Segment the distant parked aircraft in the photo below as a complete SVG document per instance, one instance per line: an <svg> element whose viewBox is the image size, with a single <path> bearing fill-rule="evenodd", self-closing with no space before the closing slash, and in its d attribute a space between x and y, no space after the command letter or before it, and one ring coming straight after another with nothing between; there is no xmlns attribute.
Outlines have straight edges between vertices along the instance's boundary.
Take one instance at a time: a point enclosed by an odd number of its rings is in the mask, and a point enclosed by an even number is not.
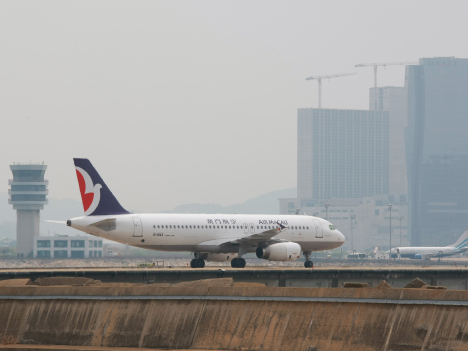
<svg viewBox="0 0 468 351"><path fill-rule="evenodd" d="M426 259L444 257L455 255L468 251L468 231L465 231L457 241L455 244L443 247L397 247L391 249L392 257L396 257L416 259Z"/></svg>

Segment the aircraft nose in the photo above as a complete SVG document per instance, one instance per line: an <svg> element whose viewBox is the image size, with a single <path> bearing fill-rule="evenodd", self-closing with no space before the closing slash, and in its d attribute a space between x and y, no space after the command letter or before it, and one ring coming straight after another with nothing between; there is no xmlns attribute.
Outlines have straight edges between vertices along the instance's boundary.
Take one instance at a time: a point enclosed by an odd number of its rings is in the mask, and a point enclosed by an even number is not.
<svg viewBox="0 0 468 351"><path fill-rule="evenodd" d="M346 242L344 241L346 240L344 235L339 231L337 232L338 236L338 241L342 242Z"/></svg>

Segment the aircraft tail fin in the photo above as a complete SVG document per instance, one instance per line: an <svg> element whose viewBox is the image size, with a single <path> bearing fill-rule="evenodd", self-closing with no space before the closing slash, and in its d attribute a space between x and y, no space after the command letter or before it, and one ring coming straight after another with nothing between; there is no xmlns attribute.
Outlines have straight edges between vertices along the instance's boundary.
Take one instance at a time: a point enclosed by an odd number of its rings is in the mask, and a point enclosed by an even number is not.
<svg viewBox="0 0 468 351"><path fill-rule="evenodd" d="M128 214L129 212L124 209L112 193L91 163L88 159L74 158L74 162L80 191L85 215L109 215Z"/></svg>
<svg viewBox="0 0 468 351"><path fill-rule="evenodd" d="M451 247L455 247L456 249L460 249L465 247L468 246L468 231L465 231L456 242L455 244L449 246Z"/></svg>

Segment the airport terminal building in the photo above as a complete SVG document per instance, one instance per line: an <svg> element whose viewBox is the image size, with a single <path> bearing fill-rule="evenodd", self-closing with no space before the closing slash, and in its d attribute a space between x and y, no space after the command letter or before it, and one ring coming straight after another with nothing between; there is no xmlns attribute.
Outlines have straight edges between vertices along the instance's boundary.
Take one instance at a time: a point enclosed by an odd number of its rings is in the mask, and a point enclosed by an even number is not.
<svg viewBox="0 0 468 351"><path fill-rule="evenodd" d="M102 239L96 239L90 236L70 236L60 235L58 236L36 236L34 239L34 250L33 257L41 259L52 258L58 258L62 259L67 258L103 258L103 243Z"/></svg>

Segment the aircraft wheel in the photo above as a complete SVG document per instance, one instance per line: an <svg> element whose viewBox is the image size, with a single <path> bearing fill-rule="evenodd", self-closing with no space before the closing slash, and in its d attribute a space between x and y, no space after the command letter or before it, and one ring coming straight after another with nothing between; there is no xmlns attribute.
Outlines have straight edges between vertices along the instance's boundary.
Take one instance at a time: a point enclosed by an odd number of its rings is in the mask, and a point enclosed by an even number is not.
<svg viewBox="0 0 468 351"><path fill-rule="evenodd" d="M197 259L192 259L190 263L191 268L196 268L198 267L198 263Z"/></svg>
<svg viewBox="0 0 468 351"><path fill-rule="evenodd" d="M200 268L204 268L205 266L205 262L204 260L200 258L200 259L195 260L197 261L197 267Z"/></svg>
<svg viewBox="0 0 468 351"><path fill-rule="evenodd" d="M304 266L306 268L312 268L313 266L313 262L311 261L305 261Z"/></svg>
<svg viewBox="0 0 468 351"><path fill-rule="evenodd" d="M245 259L241 258L239 258L237 263L237 267L239 268L243 268L246 266L246 262Z"/></svg>
<svg viewBox="0 0 468 351"><path fill-rule="evenodd" d="M238 258L233 258L231 261L231 267L233 268L237 268L238 262Z"/></svg>

